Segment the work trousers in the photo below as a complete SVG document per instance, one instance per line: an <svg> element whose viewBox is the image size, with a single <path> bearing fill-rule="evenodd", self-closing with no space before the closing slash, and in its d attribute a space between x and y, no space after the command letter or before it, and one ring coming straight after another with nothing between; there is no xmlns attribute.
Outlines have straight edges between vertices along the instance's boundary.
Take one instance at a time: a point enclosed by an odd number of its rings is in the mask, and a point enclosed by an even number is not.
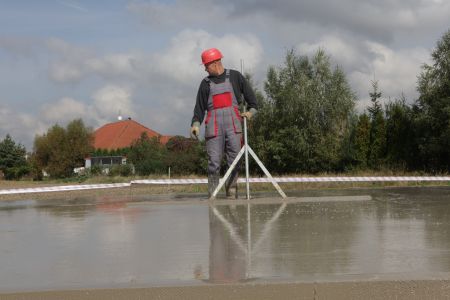
<svg viewBox="0 0 450 300"><path fill-rule="evenodd" d="M233 162L236 157L241 149L242 145L242 133L235 133L234 128L224 128L221 132L222 134L214 137L210 137L206 139L206 147L208 158L208 177L220 176L220 166L225 152L227 164L228 169ZM226 188L237 185L237 180L238 174L240 167L240 163L238 163L231 174L226 184Z"/></svg>

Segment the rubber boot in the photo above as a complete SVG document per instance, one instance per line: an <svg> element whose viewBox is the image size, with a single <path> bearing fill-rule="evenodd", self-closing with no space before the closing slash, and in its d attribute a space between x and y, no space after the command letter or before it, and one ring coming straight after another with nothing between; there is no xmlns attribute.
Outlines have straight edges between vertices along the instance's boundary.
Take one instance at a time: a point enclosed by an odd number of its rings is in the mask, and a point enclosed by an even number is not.
<svg viewBox="0 0 450 300"><path fill-rule="evenodd" d="M238 199L238 194L237 177L231 183L227 182L226 187L226 195L227 199Z"/></svg>
<svg viewBox="0 0 450 300"><path fill-rule="evenodd" d="M237 186L233 186L235 187L230 187L230 188L226 190L226 195L227 199L238 199L238 191Z"/></svg>
<svg viewBox="0 0 450 300"><path fill-rule="evenodd" d="M212 195L214 192L219 183L219 180L220 178L218 174L210 174L212 175L208 175L208 198L211 199Z"/></svg>

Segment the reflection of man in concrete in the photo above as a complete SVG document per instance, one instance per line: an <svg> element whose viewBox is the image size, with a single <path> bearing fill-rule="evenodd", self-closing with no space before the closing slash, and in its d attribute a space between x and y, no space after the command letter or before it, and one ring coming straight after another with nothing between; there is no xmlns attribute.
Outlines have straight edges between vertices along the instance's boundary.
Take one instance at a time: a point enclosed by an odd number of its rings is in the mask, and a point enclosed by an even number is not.
<svg viewBox="0 0 450 300"><path fill-rule="evenodd" d="M229 206L216 206L210 208L209 214L210 220L210 239L209 282L216 283L225 283L238 282L247 279L247 260L246 245L242 242L246 240L246 215L245 206L238 206L233 212ZM237 229L241 229L238 233Z"/></svg>

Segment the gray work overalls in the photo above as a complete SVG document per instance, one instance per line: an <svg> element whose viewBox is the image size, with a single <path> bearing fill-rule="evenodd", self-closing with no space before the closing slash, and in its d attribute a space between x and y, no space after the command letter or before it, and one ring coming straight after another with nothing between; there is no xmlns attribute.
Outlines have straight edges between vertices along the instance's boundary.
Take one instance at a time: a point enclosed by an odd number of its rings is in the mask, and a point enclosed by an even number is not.
<svg viewBox="0 0 450 300"><path fill-rule="evenodd" d="M210 89L207 106L207 115L205 123L205 134L206 146L208 157L208 191L210 196L214 191L218 184L220 176L220 168L224 152L226 153L227 167L231 165L242 147L242 128L241 119L238 107L238 102L229 78L231 73L227 68L226 73L226 78L224 82L217 84L213 82L208 78L204 78L209 84ZM232 187L237 187L237 177L240 166L236 166L229 178L225 186L227 191Z"/></svg>

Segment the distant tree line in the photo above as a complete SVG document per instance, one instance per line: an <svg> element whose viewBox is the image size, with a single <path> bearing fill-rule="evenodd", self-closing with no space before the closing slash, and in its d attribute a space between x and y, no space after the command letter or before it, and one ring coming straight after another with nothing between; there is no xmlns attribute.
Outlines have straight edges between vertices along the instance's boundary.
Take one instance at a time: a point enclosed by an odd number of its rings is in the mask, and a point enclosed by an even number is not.
<svg viewBox="0 0 450 300"><path fill-rule="evenodd" d="M137 175L167 174L169 167L174 175L200 174L206 169L205 165L206 157L203 146L199 142L180 136L176 136L170 139L166 145L161 144L158 137L149 138L147 134L143 133L140 138L133 142L130 147L111 150L93 148L93 128L86 127L80 118L69 123L66 128L56 125L52 126L44 135L35 137L34 148L31 163L37 171L33 176L37 179L42 179L40 175L44 171L54 178L66 178L74 175L74 168L85 166L85 158L96 156L127 156L127 165L117 165L110 168L109 175L117 175L128 176L132 174L131 164ZM102 174L102 168L94 165L87 173L95 176Z"/></svg>
<svg viewBox="0 0 450 300"><path fill-rule="evenodd" d="M269 68L264 86L264 93L255 89L259 106L258 114L249 123L249 143L271 172L280 174L382 170L387 171L421 171L429 173L445 173L450 171L450 31L447 31L438 42L432 53L432 64L423 66L418 78L419 99L409 104L403 96L381 105L382 94L376 81L372 81L372 90L368 92L372 102L365 111L359 113L355 111L356 98L342 69L332 66L330 58L323 50L319 50L311 57L299 55L293 50L287 51L283 66ZM165 146L156 138L150 138L144 134L129 147L112 151L99 149L94 150L92 146L92 129L86 127L80 119L68 124L66 128L54 124L44 135L35 137L33 150L29 159L25 159L25 147L15 143L9 135L0 143L0 170L7 179L15 179L30 173L36 180L41 178L42 170L57 178L73 176L73 168L83 166L85 157L91 155L126 155L138 175L167 174L169 166L173 175L206 174L207 159L203 141L197 141L179 136L173 137ZM254 174L261 171L252 161L251 167Z"/></svg>
<svg viewBox="0 0 450 300"><path fill-rule="evenodd" d="M447 31L439 41L432 53L432 64L423 66L418 81L419 98L409 105L404 97L390 101L384 106L380 104L381 93L376 81L372 82L371 103L367 110L359 114L354 111L355 98L343 73L339 67L332 68L329 57L320 49L312 58L296 55L293 50L288 51L283 67L269 69L264 88L267 97L257 93L260 109L250 127L249 135L251 146L272 172L281 174L296 173L341 172L356 170L424 171L430 173L447 173L450 169L450 31ZM254 172L260 171L253 165Z"/></svg>
<svg viewBox="0 0 450 300"><path fill-rule="evenodd" d="M166 145L162 145L156 137L149 138L145 133L140 138L133 143L128 152L128 158L135 167L137 175L162 174L167 174L170 167L171 174L177 175L206 174L206 154L204 144L197 141L180 136L173 137L168 141Z"/></svg>
<svg viewBox="0 0 450 300"><path fill-rule="evenodd" d="M36 136L34 143L33 151L27 160L26 150L22 145L15 143L8 134L4 140L0 141L0 170L6 179L19 179L24 176L29 176L36 180L43 180L43 174L47 174L52 178L68 178L74 176L74 168L85 166L85 158L95 156L126 156L129 164L114 166L110 169L109 175L117 175L128 176L132 174L131 164L137 175L167 174L169 169L172 175L206 174L206 168L207 160L205 151L204 142L200 142L180 136L172 137L165 145L161 144L159 138L155 137L149 138L145 133L128 148L110 150L93 148L93 132L92 128L85 126L81 119L71 121L65 128L58 125L51 126L45 134ZM87 174L98 175L102 174L101 167L95 166Z"/></svg>

